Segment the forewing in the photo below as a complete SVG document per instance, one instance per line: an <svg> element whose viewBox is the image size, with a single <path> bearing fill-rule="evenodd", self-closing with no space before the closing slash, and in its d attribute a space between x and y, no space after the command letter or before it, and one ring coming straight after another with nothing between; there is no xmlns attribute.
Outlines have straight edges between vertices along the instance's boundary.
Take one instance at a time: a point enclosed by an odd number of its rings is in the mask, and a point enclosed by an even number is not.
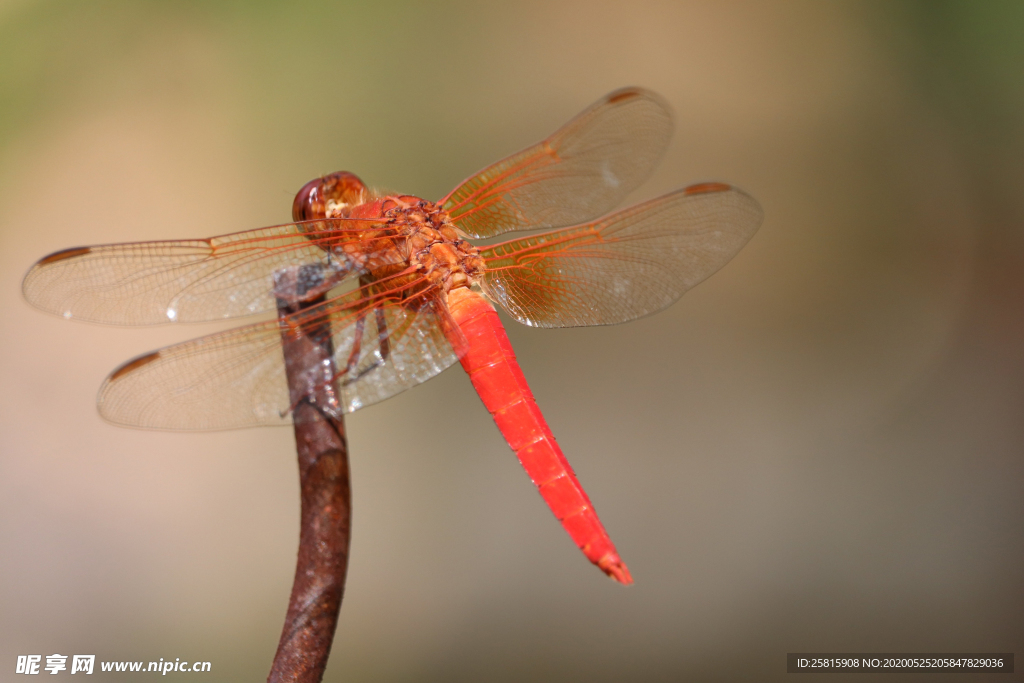
<svg viewBox="0 0 1024 683"><path fill-rule="evenodd" d="M193 322L219 320L273 310L276 303L272 294L274 272L293 265L320 264L322 278L340 279L359 271L356 263L325 248L358 238L372 225L368 222L350 219L330 219L321 221L282 225L198 240L155 241L79 247L56 252L38 261L24 278L23 291L28 301L41 309L64 317L109 324L138 325L172 322Z"/></svg>
<svg viewBox="0 0 1024 683"><path fill-rule="evenodd" d="M486 293L523 324L541 327L567 327L621 323L661 310L727 263L755 233L764 216L758 202L743 191L720 183L706 183L681 190L610 215L595 222L495 245L480 252L487 264L484 277Z"/></svg>
<svg viewBox="0 0 1024 683"><path fill-rule="evenodd" d="M441 202L459 228L472 237L489 237L509 231L573 225L605 214L648 177L666 149L672 130L671 112L664 100L652 92L638 88L627 88L611 93L580 114L545 140L488 167L466 180Z"/></svg>
<svg viewBox="0 0 1024 683"><path fill-rule="evenodd" d="M170 346L125 363L106 379L98 396L100 414L110 422L128 426L176 430L208 430L291 423L291 410L302 397L289 396L282 346L282 331L290 334L326 323L330 326L336 399L318 406L328 413L339 415L381 401L433 377L458 360L444 333L446 312L431 301L419 299L403 302L396 297L358 298L358 291L282 319L242 327ZM312 396L318 387L310 386L306 396Z"/></svg>

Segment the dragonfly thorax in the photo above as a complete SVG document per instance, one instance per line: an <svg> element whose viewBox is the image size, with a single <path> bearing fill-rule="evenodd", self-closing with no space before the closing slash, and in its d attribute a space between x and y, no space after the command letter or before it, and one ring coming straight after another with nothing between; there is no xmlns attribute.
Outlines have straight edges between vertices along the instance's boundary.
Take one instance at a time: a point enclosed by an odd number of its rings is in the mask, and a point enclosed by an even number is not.
<svg viewBox="0 0 1024 683"><path fill-rule="evenodd" d="M413 196L403 195L383 198L381 205L382 214L399 239L404 238L408 265L426 277L431 285L439 286L446 292L453 288L471 286L483 271L484 262L476 248L462 238L454 226L448 213L437 204Z"/></svg>
<svg viewBox="0 0 1024 683"><path fill-rule="evenodd" d="M308 182L297 194L293 203L293 219L298 222L337 218L366 220L366 229L358 231L359 239L323 239L320 246L335 253L342 263L352 264L372 281L391 278L404 271L408 271L410 280L426 278L425 286L439 287L446 292L453 288L473 285L484 266L477 249L461 238L448 213L439 205L411 195L374 195L356 175L348 172L336 172ZM314 224L302 231L318 234L324 229Z"/></svg>

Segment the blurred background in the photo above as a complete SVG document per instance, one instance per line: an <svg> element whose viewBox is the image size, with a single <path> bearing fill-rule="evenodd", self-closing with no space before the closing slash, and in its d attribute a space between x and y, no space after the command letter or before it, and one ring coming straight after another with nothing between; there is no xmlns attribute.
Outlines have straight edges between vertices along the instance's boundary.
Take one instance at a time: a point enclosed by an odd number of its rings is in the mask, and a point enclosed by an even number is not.
<svg viewBox="0 0 1024 683"><path fill-rule="evenodd" d="M677 131L663 164L634 201L708 178L736 183L758 198L767 213L762 229L731 264L665 312L621 327L539 331L509 323L509 333L538 401L637 581L630 589L615 585L587 563L546 509L459 369L349 418L355 525L348 585L326 681L782 681L787 651L1008 652L1024 653L1024 8L1020 2L633 2L409 3L76 2L0 0L0 610L0 670L12 672L17 654L96 654L98 660L208 660L216 682L264 680L276 648L294 569L299 503L292 430L268 428L204 434L147 432L110 427L95 413L95 392L108 371L134 355L229 325L120 328L71 323L34 310L21 298L20 280L33 261L53 250L94 243L207 236L288 221L293 193L311 177L345 168L371 185L435 199L478 168L542 138L608 91L633 83L659 91L675 109ZM921 680L909 673L872 680Z"/></svg>

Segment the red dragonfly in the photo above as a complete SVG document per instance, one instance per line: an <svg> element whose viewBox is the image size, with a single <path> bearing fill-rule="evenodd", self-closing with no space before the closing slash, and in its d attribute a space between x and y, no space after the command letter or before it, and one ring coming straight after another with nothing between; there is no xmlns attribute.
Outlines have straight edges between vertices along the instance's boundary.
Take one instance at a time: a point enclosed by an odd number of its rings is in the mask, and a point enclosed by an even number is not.
<svg viewBox="0 0 1024 683"><path fill-rule="evenodd" d="M331 331L333 362L308 378L309 399L333 417L382 400L423 382L459 360L497 425L549 507L587 558L611 577L628 585L631 577L535 402L491 301L522 323L541 328L622 323L659 311L728 262L752 236L763 219L760 205L744 191L718 181L694 185L605 216L650 174L666 147L673 127L668 106L657 94L629 87L602 98L548 138L473 175L436 203L413 196L373 193L354 174L339 172L309 182L295 197L292 223L198 240L153 241L72 248L41 258L25 276L24 296L37 307L68 318L123 325L208 321L275 310L274 274L299 266L307 296L328 298L297 313L173 345L129 360L107 376L98 397L100 415L116 424L153 428L200 430L287 423L297 402L286 384L281 338L314 326ZM506 232L558 228L477 249L464 238L491 238Z"/></svg>

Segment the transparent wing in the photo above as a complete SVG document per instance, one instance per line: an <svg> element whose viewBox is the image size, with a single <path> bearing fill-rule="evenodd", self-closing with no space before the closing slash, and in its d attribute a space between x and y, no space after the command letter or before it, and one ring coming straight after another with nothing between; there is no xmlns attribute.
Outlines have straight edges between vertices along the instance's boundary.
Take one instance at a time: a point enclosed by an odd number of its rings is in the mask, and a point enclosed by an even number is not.
<svg viewBox="0 0 1024 683"><path fill-rule="evenodd" d="M141 325L158 323L211 321L274 310L273 272L292 265L320 264L323 279L340 279L359 272L358 264L345 257L340 244L364 239L374 225L367 220L331 219L282 225L198 240L156 241L79 247L56 252L38 261L25 276L22 289L27 300L40 309L66 317L107 324Z"/></svg>
<svg viewBox="0 0 1024 683"><path fill-rule="evenodd" d="M541 327L566 327L621 323L661 310L727 263L755 233L764 216L758 202L743 191L720 183L706 183L686 188L608 216L595 222L494 245L481 251L487 265L484 276L485 292L521 323Z"/></svg>
<svg viewBox="0 0 1024 683"><path fill-rule="evenodd" d="M100 389L98 404L101 415L110 422L130 426L177 430L208 430L291 423L291 409L304 397L289 394L282 348L282 335L296 336L327 325L333 347L333 366L327 374L335 378L330 400L322 400L319 407L331 414L350 412L393 396L438 374L458 359L446 335L451 323L445 308L428 297L420 296L404 300L398 295L359 298L357 291L281 319L243 327L173 345L129 361L110 374ZM319 393L315 381L310 375L307 397Z"/></svg>
<svg viewBox="0 0 1024 683"><path fill-rule="evenodd" d="M480 238L493 236L509 231L573 225L607 213L649 176L667 146L672 130L671 114L667 104L657 94L638 88L627 88L611 93L580 114L545 140L488 167L466 180L441 202L459 228L469 235Z"/></svg>

